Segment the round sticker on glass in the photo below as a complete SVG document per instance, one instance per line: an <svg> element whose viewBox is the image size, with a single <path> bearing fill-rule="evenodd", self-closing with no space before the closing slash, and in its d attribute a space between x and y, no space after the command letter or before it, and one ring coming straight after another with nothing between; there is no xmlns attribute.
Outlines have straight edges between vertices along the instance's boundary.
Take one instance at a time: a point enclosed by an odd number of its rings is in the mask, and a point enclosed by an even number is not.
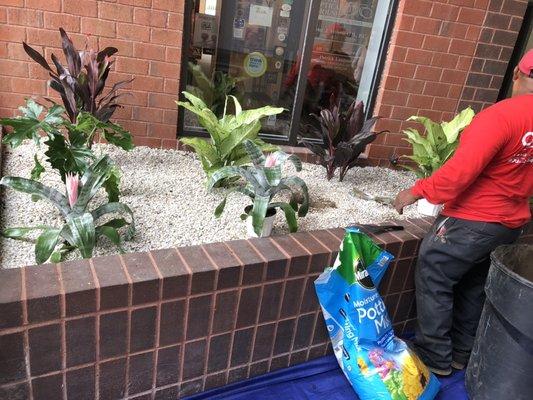
<svg viewBox="0 0 533 400"><path fill-rule="evenodd" d="M252 77L261 77L266 72L267 68L267 59L262 53L258 52L252 52L245 57L244 64L244 69L247 74Z"/></svg>

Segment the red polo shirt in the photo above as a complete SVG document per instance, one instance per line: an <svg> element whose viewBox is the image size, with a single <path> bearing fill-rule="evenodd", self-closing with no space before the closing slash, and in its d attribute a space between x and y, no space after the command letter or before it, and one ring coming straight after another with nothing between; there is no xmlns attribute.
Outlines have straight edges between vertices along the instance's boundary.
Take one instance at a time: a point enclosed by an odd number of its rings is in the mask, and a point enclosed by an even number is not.
<svg viewBox="0 0 533 400"><path fill-rule="evenodd" d="M533 93L511 98L497 103L479 113L461 135L460 144L454 156L430 177L417 181L411 192L422 197L435 204L444 204L443 215L469 220L500 223L511 228L521 227L531 219L529 199L533 194Z"/></svg>

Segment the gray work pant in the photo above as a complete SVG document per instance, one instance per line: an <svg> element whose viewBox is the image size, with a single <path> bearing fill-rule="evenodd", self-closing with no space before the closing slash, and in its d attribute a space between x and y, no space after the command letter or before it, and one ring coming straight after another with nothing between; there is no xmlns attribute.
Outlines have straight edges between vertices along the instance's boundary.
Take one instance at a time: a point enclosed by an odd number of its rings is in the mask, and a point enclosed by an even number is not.
<svg viewBox="0 0 533 400"><path fill-rule="evenodd" d="M441 369L449 369L452 360L465 364L469 358L485 299L484 287L490 263L490 253L498 246L513 243L519 238L522 228L511 229L499 224L471 221L455 218L439 216L421 245L415 276L417 316L416 338L414 344L416 351L429 366Z"/></svg>

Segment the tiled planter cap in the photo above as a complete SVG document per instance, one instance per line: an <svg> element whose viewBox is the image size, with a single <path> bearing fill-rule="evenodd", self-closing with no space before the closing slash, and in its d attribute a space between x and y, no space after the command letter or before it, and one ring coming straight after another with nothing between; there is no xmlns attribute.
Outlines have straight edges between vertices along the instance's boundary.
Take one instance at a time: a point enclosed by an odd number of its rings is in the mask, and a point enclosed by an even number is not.
<svg viewBox="0 0 533 400"><path fill-rule="evenodd" d="M325 266L332 263L344 232L340 229L296 233L280 237L234 241L113 256L0 271L0 399L39 399L72 399L83 392L85 398L137 398L172 399L268 372L327 354L331 349L315 294L313 282ZM401 222L406 230L374 236L374 240L397 257L379 287L398 334L412 329L415 316L413 272L420 240L431 225L431 218Z"/></svg>

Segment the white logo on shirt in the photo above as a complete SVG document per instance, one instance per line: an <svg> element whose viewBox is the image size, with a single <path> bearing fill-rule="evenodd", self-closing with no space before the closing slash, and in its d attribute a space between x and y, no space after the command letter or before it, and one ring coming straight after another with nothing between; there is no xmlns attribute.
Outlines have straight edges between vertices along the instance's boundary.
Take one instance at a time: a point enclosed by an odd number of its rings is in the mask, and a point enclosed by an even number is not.
<svg viewBox="0 0 533 400"><path fill-rule="evenodd" d="M532 148L533 146L533 132L527 132L522 139L522 144L526 147Z"/></svg>

